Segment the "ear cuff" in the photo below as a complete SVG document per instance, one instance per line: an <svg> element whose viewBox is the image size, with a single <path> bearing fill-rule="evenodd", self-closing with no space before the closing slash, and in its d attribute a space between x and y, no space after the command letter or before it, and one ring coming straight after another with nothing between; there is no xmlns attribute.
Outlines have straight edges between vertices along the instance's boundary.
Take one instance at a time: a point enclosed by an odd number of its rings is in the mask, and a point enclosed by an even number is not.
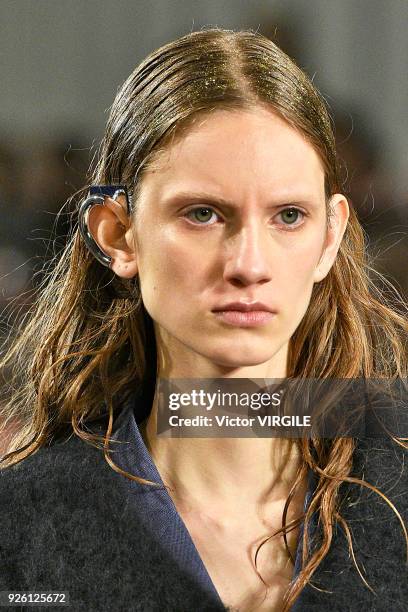
<svg viewBox="0 0 408 612"><path fill-rule="evenodd" d="M103 251L97 243L91 233L88 224L89 212L94 205L104 205L106 196L116 200L120 195L124 195L126 199L127 213L129 216L131 213L131 206L129 197L126 186L118 185L99 185L95 186L91 186L89 190L88 196L80 205L78 216L79 230L83 238L85 243L89 250L98 261L105 266L110 268L113 259Z"/></svg>

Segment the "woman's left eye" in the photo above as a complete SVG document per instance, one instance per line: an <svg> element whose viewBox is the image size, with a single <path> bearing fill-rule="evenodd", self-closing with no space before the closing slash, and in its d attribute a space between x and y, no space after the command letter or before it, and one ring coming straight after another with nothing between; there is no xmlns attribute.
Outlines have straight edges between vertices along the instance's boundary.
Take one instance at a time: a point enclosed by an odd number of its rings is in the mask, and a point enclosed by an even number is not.
<svg viewBox="0 0 408 612"><path fill-rule="evenodd" d="M294 225L292 226L296 227L300 224L295 224L300 214L303 219L307 215L299 209L291 207L281 211L278 213L284 221L284 225L289 226Z"/></svg>
<svg viewBox="0 0 408 612"><path fill-rule="evenodd" d="M198 207L187 212L185 216L191 221L195 222L196 224L207 225L211 225L217 221L219 217L217 213L213 209L209 207Z"/></svg>

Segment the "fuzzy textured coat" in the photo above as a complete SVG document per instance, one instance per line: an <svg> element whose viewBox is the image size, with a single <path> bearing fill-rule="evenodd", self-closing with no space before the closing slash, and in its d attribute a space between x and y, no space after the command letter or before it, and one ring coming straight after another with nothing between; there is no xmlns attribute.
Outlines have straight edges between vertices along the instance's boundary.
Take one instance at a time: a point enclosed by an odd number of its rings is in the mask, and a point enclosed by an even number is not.
<svg viewBox="0 0 408 612"><path fill-rule="evenodd" d="M112 470L105 460L101 451L73 436L52 443L17 465L0 471L1 520L0 525L0 591L69 592L70 610L91 612L185 612L226 610L182 521L164 488L154 488L133 482ZM342 514L352 530L356 559L375 595L362 582L349 555L347 542L341 527L336 526L330 551L314 575L313 582L320 590L307 585L292 609L296 612L328 611L333 612L361 611L402 612L408 610L408 581L405 540L401 526L395 514L379 496L357 485L342 485ZM387 494L407 523L408 519L408 475L403 448L383 439L366 439L359 442L354 459L353 475L362 476ZM120 415L114 438L126 442L115 446L114 461L123 469L161 483L160 477L141 439L131 406ZM316 522L314 538L319 538L319 528ZM61 610L61 606L38 609Z"/></svg>

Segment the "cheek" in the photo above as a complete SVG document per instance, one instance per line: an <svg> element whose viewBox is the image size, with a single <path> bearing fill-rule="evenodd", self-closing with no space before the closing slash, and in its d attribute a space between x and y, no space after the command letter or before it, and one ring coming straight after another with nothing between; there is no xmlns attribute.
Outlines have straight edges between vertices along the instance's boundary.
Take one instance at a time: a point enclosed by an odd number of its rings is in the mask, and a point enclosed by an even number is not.
<svg viewBox="0 0 408 612"><path fill-rule="evenodd" d="M313 282L314 275L319 259L319 254L305 250L291 258L291 264L288 272L287 279L290 283L289 290L292 291L301 290L302 287L309 287Z"/></svg>
<svg viewBox="0 0 408 612"><path fill-rule="evenodd" d="M304 241L299 245L293 245L293 248L288 252L285 265L279 272L280 280L279 284L282 289L285 301L287 312L291 311L291 315L297 318L301 317L305 312L309 303L314 283L314 279L315 271L321 256L323 245L321 234L312 241Z"/></svg>
<svg viewBox="0 0 408 612"><path fill-rule="evenodd" d="M205 274L203 268L203 256L189 244L175 237L172 233L163 231L154 235L150 234L148 240L144 240L139 249L139 274L143 300L147 310L151 309L155 311L163 310L163 306L173 306L180 312L185 304L187 297L191 300L193 288Z"/></svg>

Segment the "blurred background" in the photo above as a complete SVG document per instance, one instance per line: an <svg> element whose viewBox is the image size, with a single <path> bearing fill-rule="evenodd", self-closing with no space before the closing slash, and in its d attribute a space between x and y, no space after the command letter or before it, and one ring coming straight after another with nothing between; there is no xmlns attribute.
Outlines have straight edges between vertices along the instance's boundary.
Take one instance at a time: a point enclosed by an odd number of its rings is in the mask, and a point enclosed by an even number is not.
<svg viewBox="0 0 408 612"><path fill-rule="evenodd" d="M408 0L137 0L0 0L0 72L1 94L0 119L0 336L6 334L15 307L26 308L26 292L40 283L42 267L63 244L68 225L66 217L58 214L68 197L84 184L87 170L102 137L108 110L120 85L145 55L165 42L204 26L218 26L232 29L253 28L272 38L311 76L328 103L335 122L337 141L348 192L368 236L368 247L375 258L375 265L399 288L406 300L408 295L408 35Z"/></svg>

